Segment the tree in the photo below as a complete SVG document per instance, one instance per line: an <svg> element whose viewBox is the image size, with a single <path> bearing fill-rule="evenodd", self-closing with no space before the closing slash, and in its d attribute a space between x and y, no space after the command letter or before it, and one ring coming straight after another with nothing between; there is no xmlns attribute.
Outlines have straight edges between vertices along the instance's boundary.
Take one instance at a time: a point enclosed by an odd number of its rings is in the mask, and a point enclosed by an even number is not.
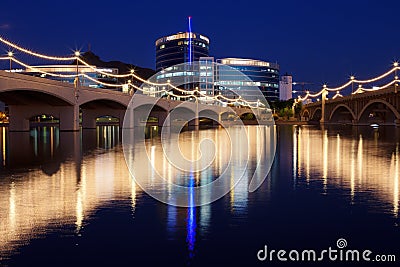
<svg viewBox="0 0 400 267"><path fill-rule="evenodd" d="M302 102L298 102L295 106L295 107L294 109L296 118L300 119L301 115L300 117L302 108Z"/></svg>
<svg viewBox="0 0 400 267"><path fill-rule="evenodd" d="M286 107L284 108L280 110L279 109L278 115L281 117L286 117L288 121L293 115L293 112L291 108L287 107Z"/></svg>

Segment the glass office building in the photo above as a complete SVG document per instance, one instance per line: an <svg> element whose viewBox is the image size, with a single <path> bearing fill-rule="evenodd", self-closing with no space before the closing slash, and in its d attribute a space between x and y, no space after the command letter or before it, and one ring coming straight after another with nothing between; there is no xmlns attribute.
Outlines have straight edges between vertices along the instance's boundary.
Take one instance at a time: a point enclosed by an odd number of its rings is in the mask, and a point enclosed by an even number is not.
<svg viewBox="0 0 400 267"><path fill-rule="evenodd" d="M203 35L197 33L181 32L176 34L160 38L155 42L156 48L156 72L158 72L169 67L180 64L190 62L194 62L198 61L202 57L209 57L209 38Z"/></svg>
<svg viewBox="0 0 400 267"><path fill-rule="evenodd" d="M218 59L217 62L218 63L230 66L235 69L240 71L247 76L251 80L239 80L235 81L231 80L229 86L235 86L239 91L241 87L246 88L247 92L242 92L247 95L252 96L255 90L259 89L268 101L274 101L279 100L279 65L276 63L272 63L264 61L251 59L233 58L225 58L223 59ZM228 73L223 75L229 75Z"/></svg>

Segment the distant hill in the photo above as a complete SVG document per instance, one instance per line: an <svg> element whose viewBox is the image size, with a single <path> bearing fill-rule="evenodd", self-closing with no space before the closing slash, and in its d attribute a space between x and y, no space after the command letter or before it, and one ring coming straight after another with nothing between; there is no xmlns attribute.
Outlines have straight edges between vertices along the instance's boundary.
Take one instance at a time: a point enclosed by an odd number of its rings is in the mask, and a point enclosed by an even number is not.
<svg viewBox="0 0 400 267"><path fill-rule="evenodd" d="M130 73L130 70L133 69L135 70L135 74L141 77L146 80L156 73L153 69L145 68L144 68L130 64L125 63L120 61L112 61L106 62L101 60L99 56L90 51L88 51L81 55L81 58L86 62L91 65L98 67L117 68L119 72L119 74L126 74ZM119 79L120 82L125 82L124 79ZM126 80L132 79L130 77L125 79Z"/></svg>

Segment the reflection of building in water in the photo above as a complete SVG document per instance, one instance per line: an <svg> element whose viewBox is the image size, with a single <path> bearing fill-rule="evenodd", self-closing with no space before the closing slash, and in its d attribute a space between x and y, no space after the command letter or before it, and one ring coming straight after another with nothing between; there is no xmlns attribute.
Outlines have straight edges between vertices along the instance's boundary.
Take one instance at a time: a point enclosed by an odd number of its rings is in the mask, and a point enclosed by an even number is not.
<svg viewBox="0 0 400 267"><path fill-rule="evenodd" d="M136 186L130 178L122 150L118 146L108 150L120 142L118 138L119 132L105 125L96 131L84 131L80 133L63 133L49 129L45 133L40 131L8 136L24 146L15 151L5 143L0 143L6 153L11 151L23 153L22 149L31 146L32 153L26 153L28 157L17 166L25 166L40 159L39 164L50 159L55 160L57 168L50 172L45 172L42 168L33 166L31 171L10 177L2 175L0 186L0 254L6 257L20 244L26 244L32 239L45 234L54 227L73 225L78 233L93 212L112 200L131 200L133 210L135 209L137 193ZM170 182L192 185L188 190L191 203L196 199L207 200L208 194L195 194L193 186L210 183L221 173L225 171L229 162L244 162L250 158L250 163L244 173L243 180L233 187L244 171L234 164L230 170L229 178L221 185L229 189L235 187L228 195L232 212L239 214L245 213L248 199L248 183L252 177L255 161L265 161L264 155L257 153L268 138L267 127L254 127L246 128L249 138L244 142L238 132L232 137L237 145L233 149L237 151L245 151L249 148L249 153L233 153L233 159L229 152L230 140L224 130L211 130L183 133L179 141L183 154L189 158L198 159L201 155L197 148L203 138L211 140L216 144L215 154L204 155L199 162L192 164L205 164L211 161L211 166L203 171L192 173L191 180L186 180L165 158L158 138L146 139L144 143L135 143L137 151L125 154L127 162L137 162L141 168L149 171L147 178L154 188L163 192L167 195L171 194L171 188L160 183L156 176L158 170ZM189 255L193 256L196 250L196 241L202 233L207 232L211 219L211 209L209 205L184 209L161 205L161 210L165 210L169 234L173 235L181 229L186 229L186 239ZM142 162L148 155L150 162ZM152 163L156 167L156 171L150 167ZM48 147L39 148L46 143ZM165 149L172 149L167 144ZM56 142L56 135L60 136ZM81 139L83 144L81 151Z"/></svg>
<svg viewBox="0 0 400 267"><path fill-rule="evenodd" d="M264 164L272 159L271 153L275 148L270 142L271 133L276 129L263 126L252 126L239 130L235 128L229 130L223 129L216 129L201 131L182 132L179 136L172 134L161 144L160 139L147 139L134 141L135 146L125 150L130 168L141 187L162 202L172 203L190 206L186 210L168 206L166 212L168 235L172 236L178 229L187 228L186 240L188 248L189 258L193 257L198 237L201 233L206 232L211 220L211 209L209 205L195 206L201 204L211 203L214 192L224 192L228 194L227 198L231 207L231 211L238 215L246 213L248 197L249 183L255 171L260 176L265 177L263 168L257 169L257 163ZM194 190L193 186L204 186L213 182L218 178L220 183L205 190L198 188ZM173 160L177 154L185 158L188 164L179 164L183 161ZM175 202L180 196L184 202ZM173 187L175 185L183 185L179 188ZM224 178L219 177L226 174Z"/></svg>
<svg viewBox="0 0 400 267"><path fill-rule="evenodd" d="M54 226L65 225L75 225L78 232L85 221L96 208L110 200L127 199L132 198L132 208L135 209L136 186L130 179L122 151L117 150L104 153L100 150L93 156L85 156L82 161L68 160L59 163L59 169L49 177L41 169L37 168L25 173L11 176L1 175L2 181L0 185L0 255L5 256L13 250L17 244L22 244L45 233Z"/></svg>
<svg viewBox="0 0 400 267"><path fill-rule="evenodd" d="M339 134L330 135L328 130L319 130L307 127L296 127L297 131L293 131L294 146L297 146L297 158L295 164L296 173L298 177L304 176L308 183L311 178L310 173L321 173L321 177L313 176L317 179L323 179L323 190L327 193L327 186L330 185L342 187L347 186L350 190L351 203L357 193L368 192L377 197L393 205L393 214L398 215L399 207L399 175L400 171L399 164L400 159L399 150L399 142L390 144L378 143L373 139L365 139L362 134L357 133L358 138L349 138L343 137ZM384 155L390 155L388 158Z"/></svg>

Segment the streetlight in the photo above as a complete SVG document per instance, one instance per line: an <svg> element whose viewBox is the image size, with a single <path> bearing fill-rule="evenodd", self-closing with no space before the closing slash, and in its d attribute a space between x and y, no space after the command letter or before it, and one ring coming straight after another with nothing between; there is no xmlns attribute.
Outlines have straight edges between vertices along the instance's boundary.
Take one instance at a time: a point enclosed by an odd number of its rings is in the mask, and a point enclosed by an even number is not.
<svg viewBox="0 0 400 267"><path fill-rule="evenodd" d="M131 76L131 80L133 80L134 76L134 74L135 70L133 69L131 69L130 72Z"/></svg>
<svg viewBox="0 0 400 267"><path fill-rule="evenodd" d="M74 54L76 58L76 78L74 82L76 88L77 86L78 88L79 80L79 63L78 59L80 56L80 51L75 51Z"/></svg>
<svg viewBox="0 0 400 267"><path fill-rule="evenodd" d="M350 75L350 79L352 82L352 94L354 91L354 81L355 77L353 74L351 77Z"/></svg>
<svg viewBox="0 0 400 267"><path fill-rule="evenodd" d="M395 89L395 93L397 93L397 87L398 85L397 80L398 78L397 73L397 69L399 65L399 64L397 61L393 63L393 65L395 68L395 85L394 83Z"/></svg>
<svg viewBox="0 0 400 267"><path fill-rule="evenodd" d="M12 61L13 53L14 52L10 51L9 50L8 55L10 62L10 73L12 69Z"/></svg>

